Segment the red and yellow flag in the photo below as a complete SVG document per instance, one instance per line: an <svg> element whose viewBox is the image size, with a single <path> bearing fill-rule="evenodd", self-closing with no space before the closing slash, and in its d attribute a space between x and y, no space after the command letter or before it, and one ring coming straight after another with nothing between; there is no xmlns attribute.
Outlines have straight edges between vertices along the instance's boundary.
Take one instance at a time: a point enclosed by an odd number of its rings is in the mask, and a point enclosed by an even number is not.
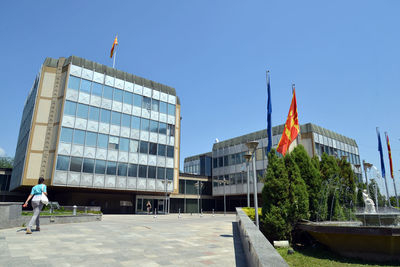
<svg viewBox="0 0 400 267"><path fill-rule="evenodd" d="M298 120L297 103L296 101L295 90L293 86L293 95L292 100L287 119L281 138L278 145L277 150L279 152L283 155L285 155L291 143L295 140L298 135L300 131Z"/></svg>
<svg viewBox="0 0 400 267"><path fill-rule="evenodd" d="M114 53L115 46L119 44L118 43L117 36L116 36L111 49L110 58L112 58Z"/></svg>
<svg viewBox="0 0 400 267"><path fill-rule="evenodd" d="M390 169L391 178L394 179L393 168L392 160L391 151L390 145L389 138L386 132L385 132L387 144L388 152L389 159Z"/></svg>

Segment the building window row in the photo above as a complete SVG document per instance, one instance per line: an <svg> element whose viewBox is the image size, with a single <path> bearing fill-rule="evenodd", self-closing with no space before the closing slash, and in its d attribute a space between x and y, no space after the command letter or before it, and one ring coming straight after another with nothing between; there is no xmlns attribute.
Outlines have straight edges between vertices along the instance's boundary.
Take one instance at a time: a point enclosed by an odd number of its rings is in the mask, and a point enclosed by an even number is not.
<svg viewBox="0 0 400 267"><path fill-rule="evenodd" d="M352 164L360 164L360 160L359 155L358 155L351 153L335 148L331 147L321 144L315 143L315 146L316 154L320 156L324 153L334 156L338 158L343 158L341 157L345 156L347 161Z"/></svg>
<svg viewBox="0 0 400 267"><path fill-rule="evenodd" d="M213 187L224 186L224 184L223 180L225 179L227 185L246 184L247 182L247 172L242 172L238 173L235 173L227 175L221 176L213 177ZM261 182L261 180L264 176L266 170L262 169L263 170L256 170L257 180L257 182ZM253 176L254 176L252 171L250 171L250 183L253 183Z"/></svg>
<svg viewBox="0 0 400 267"><path fill-rule="evenodd" d="M123 176L144 178L163 179L173 180L173 169L169 168L150 166L145 165L131 164L118 162L93 159L78 157L73 157L58 155L56 166L56 170L63 171L81 172L84 173L114 175Z"/></svg>
<svg viewBox="0 0 400 267"><path fill-rule="evenodd" d="M78 78L70 75L68 84L68 88L74 90L88 94L94 95L103 98L131 105L158 112L175 116L175 105L167 103L163 101L144 96L143 96L126 91L98 83L83 79Z"/></svg>

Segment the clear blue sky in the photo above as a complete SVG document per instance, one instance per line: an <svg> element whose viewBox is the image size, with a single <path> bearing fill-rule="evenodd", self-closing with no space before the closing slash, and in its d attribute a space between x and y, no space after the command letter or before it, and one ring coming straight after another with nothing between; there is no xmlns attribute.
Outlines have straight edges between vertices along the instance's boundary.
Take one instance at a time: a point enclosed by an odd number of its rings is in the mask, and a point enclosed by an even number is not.
<svg viewBox="0 0 400 267"><path fill-rule="evenodd" d="M295 82L300 123L311 122L357 140L362 158L380 168L375 127L379 126L382 132L388 131L391 141L396 180L400 189L400 122L398 109L400 98L399 82L400 66L400 1L229 1L158 1L8 1L1 4L0 23L2 63L0 67L1 89L2 94L0 109L1 115L0 148L9 156L14 156L24 100L45 57L78 56L111 66L112 62L108 56L116 32L119 37L116 68L177 88L182 105L181 170L184 157L210 151L215 138L223 140L266 128L266 91L265 70L271 70L272 102L273 106L272 123L277 125L285 122L291 99L291 83ZM383 138L386 172L389 173L386 145ZM392 182L389 178L389 187L393 191Z"/></svg>

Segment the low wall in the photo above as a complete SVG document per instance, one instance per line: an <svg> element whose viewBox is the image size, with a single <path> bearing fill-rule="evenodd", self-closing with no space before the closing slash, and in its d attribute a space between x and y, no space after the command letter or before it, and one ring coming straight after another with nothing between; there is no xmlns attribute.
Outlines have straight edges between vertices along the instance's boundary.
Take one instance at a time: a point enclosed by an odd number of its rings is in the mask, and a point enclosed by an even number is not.
<svg viewBox="0 0 400 267"><path fill-rule="evenodd" d="M275 267L284 266L289 266L276 250L269 242L245 213L241 208L236 208L236 218L243 247L246 257L249 266L277 266Z"/></svg>

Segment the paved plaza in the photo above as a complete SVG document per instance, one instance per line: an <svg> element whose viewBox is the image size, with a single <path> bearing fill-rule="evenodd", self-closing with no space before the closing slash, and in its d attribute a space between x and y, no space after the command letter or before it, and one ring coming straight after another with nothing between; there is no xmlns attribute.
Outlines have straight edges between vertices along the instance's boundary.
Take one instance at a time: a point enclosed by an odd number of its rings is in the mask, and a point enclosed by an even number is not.
<svg viewBox="0 0 400 267"><path fill-rule="evenodd" d="M247 266L235 220L235 215L231 214L225 216L219 214L214 216L207 214L203 216L184 214L180 219L176 213L170 215L159 215L156 219L151 215L104 215L102 221L95 222L48 225L43 225L40 232L35 232L31 235L26 235L23 228L16 228L0 230L0 266L142 266Z"/></svg>

